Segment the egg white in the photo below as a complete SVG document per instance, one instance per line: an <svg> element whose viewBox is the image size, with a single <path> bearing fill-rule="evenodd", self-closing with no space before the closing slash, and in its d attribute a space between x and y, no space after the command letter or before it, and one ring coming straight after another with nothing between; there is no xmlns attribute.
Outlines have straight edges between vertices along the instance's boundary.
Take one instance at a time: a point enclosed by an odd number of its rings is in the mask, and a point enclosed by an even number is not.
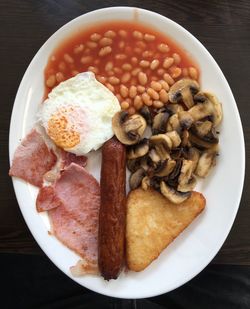
<svg viewBox="0 0 250 309"><path fill-rule="evenodd" d="M42 103L39 113L39 117L42 125L48 134L48 123L52 116L59 114L63 108L70 109L71 111L67 116L67 120L71 123L80 135L80 142L72 148L64 148L64 150L78 155L83 155L88 153L92 150L96 150L102 146L102 144L113 136L112 123L112 118L116 112L120 111L120 106L117 98L110 90L96 80L94 74L91 72L83 72L61 83L50 92L47 99Z"/></svg>

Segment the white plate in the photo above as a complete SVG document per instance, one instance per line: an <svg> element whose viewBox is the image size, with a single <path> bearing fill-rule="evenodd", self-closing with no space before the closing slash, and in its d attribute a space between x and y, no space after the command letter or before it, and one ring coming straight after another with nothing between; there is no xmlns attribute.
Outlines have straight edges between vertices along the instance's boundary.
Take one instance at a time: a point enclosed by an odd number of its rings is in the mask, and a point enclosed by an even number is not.
<svg viewBox="0 0 250 309"><path fill-rule="evenodd" d="M77 262L78 256L64 246L52 236L48 236L48 223L45 215L39 215L35 208L35 201L37 189L23 181L14 178L13 182L19 205L25 220L34 237L42 249L55 265L71 278L83 286L99 293L115 297L126 298L141 298L155 296L173 290L194 277L213 259L225 240L231 228L238 209L241 196L244 178L245 158L244 142L241 122L235 101L226 79L213 58L200 42L178 24L156 13L140 9L125 7L115 7L98 10L81 16L68 23L51 36L36 54L25 73L17 93L11 119L9 146L11 160L14 152L20 141L33 126L38 105L42 100L44 89L43 70L52 51L64 38L80 29L95 23L114 19L119 20L137 20L164 32L171 37L185 49L196 59L201 70L201 81L202 89L210 90L216 94L223 105L224 117L220 130L220 145L221 149L217 165L207 179L199 184L198 188L205 196L207 200L206 209L147 269L139 273L130 272L120 276L118 280L112 280L106 283L102 278L89 276L78 278L72 278L68 268ZM88 168L97 176L99 172L97 165L98 160L98 154L90 163Z"/></svg>

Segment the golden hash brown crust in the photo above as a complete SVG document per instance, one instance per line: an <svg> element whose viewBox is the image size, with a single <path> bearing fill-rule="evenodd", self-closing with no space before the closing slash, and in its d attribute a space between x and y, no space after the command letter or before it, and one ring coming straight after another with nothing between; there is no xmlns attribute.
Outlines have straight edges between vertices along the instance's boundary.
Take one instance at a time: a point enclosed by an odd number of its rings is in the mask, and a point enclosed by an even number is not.
<svg viewBox="0 0 250 309"><path fill-rule="evenodd" d="M139 188L129 193L127 201L126 239L126 253L127 265L130 270L137 271L141 271L147 267L151 262L157 258L164 249L198 216L205 207L206 201L203 195L197 192L193 192L190 198L180 204L173 204L158 192L152 189L144 190Z"/></svg>

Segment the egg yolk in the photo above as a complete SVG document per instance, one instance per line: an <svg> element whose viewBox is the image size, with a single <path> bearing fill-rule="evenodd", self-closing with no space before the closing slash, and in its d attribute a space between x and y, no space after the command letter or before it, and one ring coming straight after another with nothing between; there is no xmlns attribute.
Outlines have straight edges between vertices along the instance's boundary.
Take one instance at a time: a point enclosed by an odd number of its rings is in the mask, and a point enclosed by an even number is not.
<svg viewBox="0 0 250 309"><path fill-rule="evenodd" d="M48 131L47 129L48 134L57 146L65 149L67 148L71 148L80 143L80 135L79 133L75 131L73 126L69 124L67 117L67 113L71 111L64 110L60 113L55 114L49 119L48 124Z"/></svg>

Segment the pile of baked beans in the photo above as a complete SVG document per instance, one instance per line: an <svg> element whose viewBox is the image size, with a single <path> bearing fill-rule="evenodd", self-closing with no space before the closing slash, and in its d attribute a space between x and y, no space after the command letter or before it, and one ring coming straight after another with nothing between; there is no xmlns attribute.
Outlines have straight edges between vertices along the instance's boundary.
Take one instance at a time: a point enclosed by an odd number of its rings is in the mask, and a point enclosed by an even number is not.
<svg viewBox="0 0 250 309"><path fill-rule="evenodd" d="M197 67L180 48L167 37L141 25L128 23L115 22L95 27L76 35L58 47L50 58L45 71L45 77L47 93L60 82L85 71L92 71L98 80L117 96L123 110L127 110L129 114L133 114L145 105L160 108L168 103L168 91L171 85L180 78L187 77L198 80L199 74Z"/></svg>

